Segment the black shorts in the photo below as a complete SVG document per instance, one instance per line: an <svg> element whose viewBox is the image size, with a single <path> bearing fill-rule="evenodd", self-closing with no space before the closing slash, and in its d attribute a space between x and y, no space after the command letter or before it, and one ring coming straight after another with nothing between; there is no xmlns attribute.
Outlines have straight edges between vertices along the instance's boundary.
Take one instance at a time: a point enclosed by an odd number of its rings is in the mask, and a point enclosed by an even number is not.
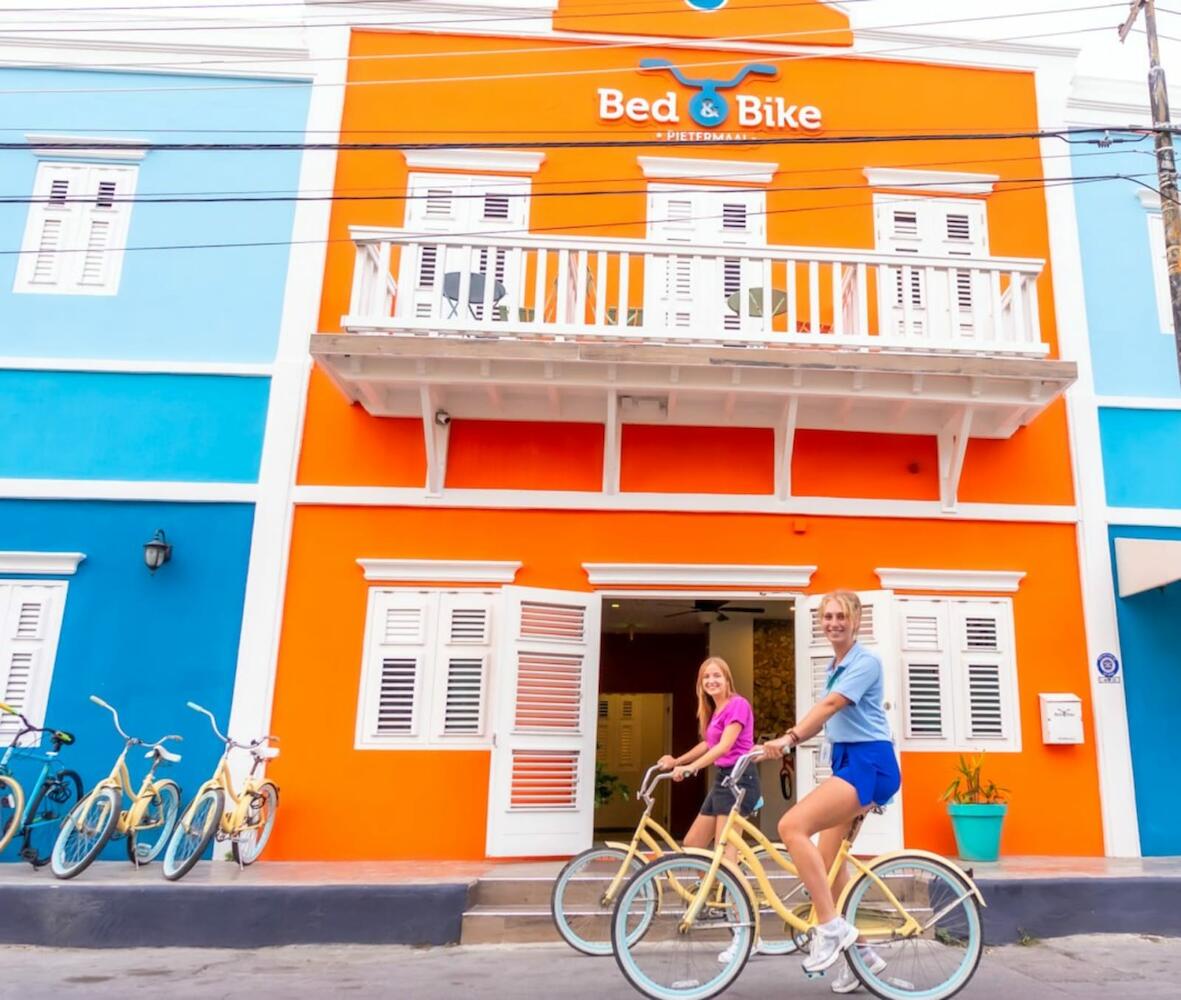
<svg viewBox="0 0 1181 1000"><path fill-rule="evenodd" d="M731 774L732 767L718 767L716 781L709 791L699 811L699 815L712 816L725 816L733 809L736 796L730 788L723 786L722 781ZM740 813L743 817L747 817L762 805L762 795L757 769L753 766L748 766L739 783L745 792Z"/></svg>

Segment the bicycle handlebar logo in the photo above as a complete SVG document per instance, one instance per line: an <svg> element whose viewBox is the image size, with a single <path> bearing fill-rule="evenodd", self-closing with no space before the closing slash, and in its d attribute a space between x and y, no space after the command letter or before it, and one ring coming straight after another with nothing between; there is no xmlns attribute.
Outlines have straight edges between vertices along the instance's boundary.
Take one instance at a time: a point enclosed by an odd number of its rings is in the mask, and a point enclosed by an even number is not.
<svg viewBox="0 0 1181 1000"><path fill-rule="evenodd" d="M677 67L664 59L644 58L640 64L642 70L667 70L683 86L700 88L700 92L690 99L689 110L691 117L701 126L711 128L721 125L729 115L729 104L719 91L736 87L752 74L775 78L779 73L774 66L763 64L749 64L728 80L701 79L689 78Z"/></svg>

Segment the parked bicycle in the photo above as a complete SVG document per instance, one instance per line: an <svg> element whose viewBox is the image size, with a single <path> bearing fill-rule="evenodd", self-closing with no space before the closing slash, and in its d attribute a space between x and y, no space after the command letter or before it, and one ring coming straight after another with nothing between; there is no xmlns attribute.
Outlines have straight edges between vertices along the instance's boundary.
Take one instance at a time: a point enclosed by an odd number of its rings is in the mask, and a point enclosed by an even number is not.
<svg viewBox="0 0 1181 1000"><path fill-rule="evenodd" d="M671 778L671 771L664 771L658 763L647 770L636 796L645 806L629 843L606 841L604 846L590 848L571 859L557 876L551 894L551 916L560 935L570 946L587 955L606 956L612 953L611 920L616 900L623 885L647 863L663 855L681 852L681 847L663 826L652 817L657 784ZM760 943L762 953L785 954L796 950L792 934L769 936ZM668 888L691 900L697 879L686 885L674 880ZM763 851L760 845L755 851L756 855Z"/></svg>
<svg viewBox="0 0 1181 1000"><path fill-rule="evenodd" d="M16 716L22 724L0 759L0 851L4 850L17 836L21 836L20 857L37 868L49 863L53 843L63 818L82 797L82 782L78 773L63 767L57 759L62 748L75 742L74 736L68 732L32 725L24 715L9 705L0 701L0 713ZM18 759L39 762L42 767L27 799L19 781L10 769ZM42 750L31 743L20 746L21 737L41 733L50 739L50 749Z"/></svg>
<svg viewBox="0 0 1181 1000"><path fill-rule="evenodd" d="M116 708L92 694L89 700L111 712L116 730L126 741L108 776L98 783L71 811L60 829L52 850L51 869L58 878L67 879L80 874L98 857L112 837L126 837L128 858L137 866L152 862L167 842L179 813L180 789L172 779L156 780L155 773L160 764L180 762L181 757L163 747L164 742L183 739L178 735L167 735L152 743L130 736L122 729ZM152 762L137 791L133 791L126 759L129 750L139 746L148 747L144 756ZM122 809L124 796L131 800L128 809Z"/></svg>
<svg viewBox="0 0 1181 1000"><path fill-rule="evenodd" d="M176 826L165 850L162 868L165 878L175 881L186 875L197 862L213 839L230 841L234 859L243 867L253 863L261 854L273 829L279 796L278 786L272 781L259 779L258 772L264 763L279 756L278 748L266 745L278 741L278 737L268 735L245 744L234 741L219 731L214 715L207 709L193 702L187 702L188 707L207 716L214 733L226 746L211 778L203 784ZM235 793L229 766L230 755L234 749L246 749L254 760L240 794Z"/></svg>
<svg viewBox="0 0 1181 1000"><path fill-rule="evenodd" d="M746 768L762 754L758 748L738 759L728 780L737 797L714 851L687 851L657 858L634 875L620 893L612 921L612 943L619 969L638 991L659 1000L706 1000L724 991L737 978L768 921L756 903L752 881L777 918L794 934L797 946L805 948L817 924L814 910L799 885L783 899L775 894L762 863L766 857L793 876L797 872L789 859L740 814L743 790L738 783ZM828 875L830 886L845 861L855 870L836 907L861 933L862 947L850 947L845 958L860 982L884 1000L948 1000L973 977L982 953L982 896L970 877L950 861L927 851L900 851L863 862L851 854L851 845L864 819L854 821ZM690 898L664 890L670 883L694 888ZM725 858L726 844L733 845L746 871ZM757 854L743 839L746 833L764 850Z"/></svg>

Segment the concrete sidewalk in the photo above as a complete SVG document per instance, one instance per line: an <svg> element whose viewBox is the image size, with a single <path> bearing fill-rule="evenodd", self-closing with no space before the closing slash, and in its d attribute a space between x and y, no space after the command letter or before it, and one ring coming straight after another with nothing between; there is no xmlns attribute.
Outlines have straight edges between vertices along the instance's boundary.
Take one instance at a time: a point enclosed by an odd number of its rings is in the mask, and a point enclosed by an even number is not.
<svg viewBox="0 0 1181 1000"><path fill-rule="evenodd" d="M156 865L136 870L124 862L100 862L74 880L63 882L23 864L0 864L0 943L62 947L105 948L126 946L247 948L297 944L453 944L460 940L463 917L477 881L499 879L549 883L562 863L427 862L288 863L263 861L243 871L227 862L200 863L181 883L164 882ZM991 945L1074 934L1121 932L1181 936L1181 909L1175 905L1181 888L1181 859L1021 858L970 865L985 897L985 939Z"/></svg>

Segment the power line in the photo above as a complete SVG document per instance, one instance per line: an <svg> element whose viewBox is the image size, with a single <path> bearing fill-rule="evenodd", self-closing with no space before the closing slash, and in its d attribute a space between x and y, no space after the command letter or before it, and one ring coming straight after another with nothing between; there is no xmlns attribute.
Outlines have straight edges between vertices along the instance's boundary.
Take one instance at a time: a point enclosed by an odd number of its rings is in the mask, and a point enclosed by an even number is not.
<svg viewBox="0 0 1181 1000"><path fill-rule="evenodd" d="M327 237L322 239L278 240L191 244L167 244L135 247L107 248L106 253L181 250L264 248L268 247L352 243L352 237ZM422 234L424 242L429 242L430 237L497 236L524 236L546 234L569 235L577 231L591 229L606 229L647 224L651 220L643 219L600 221L523 229L519 228L493 231ZM993 193L994 198L1016 193L1089 183L1134 180L1134 176L1117 174L1083 177L1048 178L1022 187L1007 188ZM852 209L865 210L864 199L858 201L816 206L799 206L752 213L766 215L786 215ZM46 251L35 249L0 250L0 257L45 253L61 254L88 252L85 247ZM897 203L922 202L925 198L900 198ZM692 221L716 219L719 215L693 217Z"/></svg>
<svg viewBox="0 0 1181 1000"><path fill-rule="evenodd" d="M64 88L23 88L0 90L0 95L63 94L94 93L150 93L284 89L316 87L420 86L428 84L595 76L636 71L636 66L625 66L478 75L335 81L310 80L304 79L233 84L132 87ZM759 52L760 61L768 63L789 63L824 59L870 61L882 56L913 52L936 47L968 48L981 45L1009 43L1111 30L1107 25L987 39L941 39L866 51L828 51L777 55ZM731 66L745 55L736 49L734 56L677 64L681 69ZM960 22L939 21L887 26L884 30L935 25L943 26ZM1020 15L990 15L976 20L998 20ZM554 39L555 44L544 51L562 52L561 39ZM499 50L490 49L475 53L493 58L499 54ZM668 47L653 43L653 48Z"/></svg>

